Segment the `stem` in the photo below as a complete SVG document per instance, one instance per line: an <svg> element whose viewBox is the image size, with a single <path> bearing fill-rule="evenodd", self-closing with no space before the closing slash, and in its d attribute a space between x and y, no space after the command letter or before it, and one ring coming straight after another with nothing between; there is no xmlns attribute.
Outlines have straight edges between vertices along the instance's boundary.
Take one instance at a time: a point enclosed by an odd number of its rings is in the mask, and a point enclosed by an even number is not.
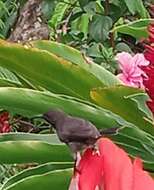
<svg viewBox="0 0 154 190"><path fill-rule="evenodd" d="M112 32L109 34L110 38L110 43L113 49L115 48L114 33L115 32Z"/></svg>
<svg viewBox="0 0 154 190"><path fill-rule="evenodd" d="M105 15L108 15L109 13L109 0L105 0Z"/></svg>

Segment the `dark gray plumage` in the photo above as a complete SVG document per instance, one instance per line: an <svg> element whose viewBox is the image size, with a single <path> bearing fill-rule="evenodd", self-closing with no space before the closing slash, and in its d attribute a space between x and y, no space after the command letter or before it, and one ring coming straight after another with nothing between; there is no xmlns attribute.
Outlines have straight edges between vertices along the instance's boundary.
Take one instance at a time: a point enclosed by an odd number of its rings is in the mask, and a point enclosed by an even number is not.
<svg viewBox="0 0 154 190"><path fill-rule="evenodd" d="M98 138L102 135L100 133L97 129L93 124L88 121L85 120L77 117L73 117L66 114L62 111L51 110L46 113L43 114L43 118L51 124L55 129L58 136L60 140L61 141L67 144L70 148L72 152L76 154L78 152L89 146L93 146Z"/></svg>

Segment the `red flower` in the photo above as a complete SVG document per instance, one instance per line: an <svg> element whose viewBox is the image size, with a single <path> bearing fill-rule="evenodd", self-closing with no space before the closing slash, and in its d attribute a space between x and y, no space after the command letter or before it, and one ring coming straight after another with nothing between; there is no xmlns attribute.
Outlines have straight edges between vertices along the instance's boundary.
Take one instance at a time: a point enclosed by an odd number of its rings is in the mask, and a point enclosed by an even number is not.
<svg viewBox="0 0 154 190"><path fill-rule="evenodd" d="M154 78L154 43L153 45L154 41L154 24L151 24L148 29L149 33L148 43L151 45L145 45L145 50L144 55L147 60L150 61L150 65L146 67L144 67L142 68L147 75L148 77L148 79L146 78L145 77L143 83L149 96L151 100L152 101L147 102L147 103L149 107L153 113L154 115L154 82L153 84Z"/></svg>
<svg viewBox="0 0 154 190"><path fill-rule="evenodd" d="M9 113L8 112L4 112L0 114L0 133L7 133L11 131L11 127L8 120L9 120Z"/></svg>
<svg viewBox="0 0 154 190"><path fill-rule="evenodd" d="M132 163L126 152L125 152L117 146L110 140L106 138L103 138L98 141L98 144L100 155L96 154L94 155L92 149L87 149L81 159L78 166L78 171L72 179L71 184L69 190L154 190L154 180L149 176L147 172L143 171L142 167L142 163L140 159L136 158L133 164Z"/></svg>

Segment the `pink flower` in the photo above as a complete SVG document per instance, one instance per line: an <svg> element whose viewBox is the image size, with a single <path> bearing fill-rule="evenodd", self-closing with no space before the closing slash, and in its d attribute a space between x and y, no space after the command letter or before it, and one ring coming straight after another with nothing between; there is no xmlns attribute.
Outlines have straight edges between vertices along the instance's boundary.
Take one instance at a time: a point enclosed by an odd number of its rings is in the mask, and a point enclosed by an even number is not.
<svg viewBox="0 0 154 190"><path fill-rule="evenodd" d="M11 127L8 120L9 120L9 113L8 112L4 112L0 114L0 133L7 133L11 131Z"/></svg>
<svg viewBox="0 0 154 190"><path fill-rule="evenodd" d="M83 155L79 163L78 167L78 171L72 179L69 190L154 190L154 181L147 172L143 171L142 166L142 161L138 158L135 159L134 163L132 163L126 152L125 152L119 147L112 143L112 141L106 138L101 138L98 142L98 144L100 155L96 154L94 156L92 149L87 149Z"/></svg>
<svg viewBox="0 0 154 190"><path fill-rule="evenodd" d="M133 56L131 54L124 52L117 54L116 59L119 63L119 66L121 70L121 73L117 75L120 80L125 84L129 86L135 87L144 88L143 81L143 76L146 77L147 77L146 73L141 69L142 66L146 66L149 65L149 61L146 60L143 54L139 53Z"/></svg>

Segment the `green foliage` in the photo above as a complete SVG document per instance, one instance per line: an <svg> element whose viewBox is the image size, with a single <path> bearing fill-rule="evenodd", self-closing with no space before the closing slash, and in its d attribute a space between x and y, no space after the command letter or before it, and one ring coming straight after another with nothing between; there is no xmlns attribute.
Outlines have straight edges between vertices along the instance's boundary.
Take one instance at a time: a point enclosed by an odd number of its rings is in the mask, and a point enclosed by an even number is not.
<svg viewBox="0 0 154 190"><path fill-rule="evenodd" d="M114 61L106 62L102 56L101 50L98 47L98 51L97 55L93 56L94 52L91 52L94 45L99 46L100 42L107 51L111 43L113 49L113 53L120 50L117 45L119 42L124 43L123 38L118 34L120 33L127 34L132 36L138 40L143 37L147 37L146 26L147 28L147 21L142 27L142 24L138 26L132 21L132 15L135 15L135 22L138 22L138 19L149 19L149 15L146 8L147 4L141 0L134 1L130 3L130 0L123 0L109 1L109 5L106 4L106 1L99 0L95 1L91 0L80 1L76 0L68 0L64 1L58 0L51 1L47 0L44 0L42 4L42 9L45 20L47 20L51 31L50 35L51 39L57 40L63 43L70 44L82 51L93 60L111 72L115 73L117 68ZM4 39L8 34L17 17L17 12L20 6L21 8L25 2L24 0L19 2L18 0L11 1L7 0L3 1L1 0L3 7L1 4L2 10L0 16L0 24L2 28L0 35ZM111 36L112 31L117 31L118 35ZM119 19L124 18L124 23L119 24ZM127 46L127 42L125 42L125 47ZM114 37L114 43L112 42Z"/></svg>
<svg viewBox="0 0 154 190"><path fill-rule="evenodd" d="M0 47L0 65L26 80L31 86L35 87L35 90L22 88L2 87L0 89L0 107L10 111L14 114L19 114L31 117L45 112L52 108L59 108L69 114L87 119L93 123L99 128L105 128L115 126L127 126L134 137L133 129L135 132L135 138L141 147L140 142L141 143L148 147L147 152L149 156L147 161L145 156L134 148L129 148L128 151L131 155L140 155L146 163L150 161L153 162L153 157L150 150L153 146L153 138L152 136L154 133L151 114L145 105L146 97L145 93L141 90L123 86L113 86L117 84L120 84L116 77L101 67L92 62L88 63L79 51L62 44L54 42L38 41L25 46L18 45L5 42L1 42ZM2 137L0 144L3 148L3 153L1 157L1 163L30 162L64 161L65 157L67 162L71 160L65 146L60 144L55 144L55 135L52 143L52 134L51 137L51 142L47 141L45 135L42 142L42 137L25 137L25 135L11 137L15 140ZM130 137L122 130L122 137L118 135L114 137L114 140L121 144L124 148L128 146L131 147ZM64 156L58 156L60 151ZM26 154L31 155L31 157L26 157ZM128 137L128 143L125 142ZM19 154L15 154L18 150ZM134 112L131 111L133 108ZM135 147L139 145L134 145Z"/></svg>
<svg viewBox="0 0 154 190"><path fill-rule="evenodd" d="M102 42L109 38L109 32L112 26L112 20L111 18L107 16L96 15L94 16L93 17L93 18L90 24L89 34L91 38L95 40L97 42Z"/></svg>
<svg viewBox="0 0 154 190"><path fill-rule="evenodd" d="M0 108L8 111L13 115L20 115L29 119L35 116L42 114L50 109L60 109L70 115L80 117L90 121L98 128L106 128L119 127L119 131L117 135L110 137L116 143L128 152L131 157L140 156L143 160L145 169L154 170L154 138L153 117L146 105L148 98L146 93L142 90L121 85L121 83L113 73L117 72L117 65L114 59L115 52L126 49L131 52L132 50L124 40L123 36L127 35L133 39L135 44L142 38L147 36L147 27L152 20L150 19L144 1L138 0L133 3L128 0L112 0L108 2L100 0L95 1L91 0L77 0L53 1L45 0L42 5L42 10L46 18L51 29L51 38L62 43L51 41L40 41L30 42L24 45L14 44L4 41L0 41ZM10 175L6 175L7 181L0 178L3 183L1 190L21 190L37 188L38 189L68 189L69 184L72 174L73 160L67 146L59 141L56 134L9 133L0 135L0 164L6 164L35 163L39 166L33 168L29 168L19 173L16 171L12 173L16 176L10 178ZM0 18L1 36L6 37L15 19L18 8L14 3L10 9L7 1L1 1L0 14ZM76 49L64 44L68 44L77 48ZM1 167L2 172L6 171Z"/></svg>
<svg viewBox="0 0 154 190"><path fill-rule="evenodd" d="M6 182L8 179L12 177L12 175L16 175L19 171L19 169L14 165L8 165L2 164L4 165L0 165L0 189L2 185L2 184Z"/></svg>
<svg viewBox="0 0 154 190"><path fill-rule="evenodd" d="M19 0L11 0L13 1L7 0L0 0L0 38L6 38L11 27L12 27L16 20L18 12L19 5L20 5L18 1Z"/></svg>
<svg viewBox="0 0 154 190"><path fill-rule="evenodd" d="M16 75L5 68L1 67L0 68L0 74L1 86L22 86L21 82L19 80Z"/></svg>
<svg viewBox="0 0 154 190"><path fill-rule="evenodd" d="M137 39L146 38L148 37L148 33L147 28L151 21L152 23L154 20L154 19L141 19L136 21L130 22L127 24L120 25L113 28L113 32L117 32L130 35L131 36Z"/></svg>
<svg viewBox="0 0 154 190"><path fill-rule="evenodd" d="M69 1L58 1L58 2L49 22L49 26L53 27L52 28L51 33L51 39L64 43L69 44L77 48L83 52L88 56L94 61L111 72L116 73L117 67L113 60L108 62L102 57L102 53L99 47L96 55L93 47L97 47L101 44L108 51L109 46L112 46L113 50L112 58L116 51L120 51L118 44L125 44L125 48L131 43L124 40L122 34L127 34L133 37L134 41L147 36L147 26L150 21L150 17L147 8L147 4L141 0L134 1L126 0L107 1L97 0L98 1L89 0L79 1L81 0L73 0ZM123 22L119 21L123 18ZM119 33L111 33L114 31Z"/></svg>
<svg viewBox="0 0 154 190"><path fill-rule="evenodd" d="M95 124L100 128L105 127L111 127L114 125L118 125L114 118L113 114L106 110L96 108L97 106L92 104L92 103L71 97L62 95L59 95L47 92L43 92L35 90L20 88L14 88L2 87L4 88L0 88L1 94L0 104L2 108L10 111L14 113L19 113L22 115L31 117L32 116L38 115L48 111L50 108L54 109L58 108L61 109L67 113L75 116L82 117L93 122ZM117 120L118 122L118 118L117 116ZM120 123L120 118L119 121Z"/></svg>
<svg viewBox="0 0 154 190"><path fill-rule="evenodd" d="M109 86L118 85L116 84L121 84L121 83L113 74L109 72L105 69L96 64L91 64L91 60L86 59L86 58L82 53L75 49L63 44L51 41L33 41L35 42L31 42L31 45L40 49L45 50L54 54L59 57L61 57L66 60L73 63L78 65L84 69L89 72L97 78L102 82L102 85ZM107 79L110 78L110 80Z"/></svg>
<svg viewBox="0 0 154 190"><path fill-rule="evenodd" d="M66 3L70 3L69 2L68 0L64 2L60 2L56 5L53 16L52 17L49 21L49 26L55 29L58 27L59 27L59 25L64 17L68 9L69 9L70 5Z"/></svg>
<svg viewBox="0 0 154 190"><path fill-rule="evenodd" d="M51 109L61 109L71 115L80 117L88 120L95 124L99 128L121 127L119 126L127 127L127 130L121 130L120 133L113 138L115 142L125 148L131 156L139 155L144 161L146 168L154 169L154 163L152 150L154 149L154 140L152 136L154 133L151 114L145 105L145 93L141 90L123 86L112 87L113 85L120 84L116 77L98 65L92 62L88 63L80 52L65 45L52 42L40 41L24 46L13 44L7 42L1 41L0 46L0 65L8 71L16 73L16 77L20 76L18 81L22 82L21 78L35 88L33 89L20 88L15 82L16 87L0 87L0 108L8 110L13 114L18 114L30 117L41 114ZM68 148L63 144L58 141L55 135L41 135L19 134L0 135L0 148L1 152L0 163L3 164L26 163L34 163L61 162L63 163L72 161ZM68 188L69 181L71 173L70 170L66 170L62 166L58 170L52 171L45 171L41 165L42 170L40 174L34 169L32 173L28 172L27 176L20 179L21 174L17 174L17 181L8 182L10 184L2 189L20 189L31 188L38 183L38 188L42 188L42 184L49 188L51 183L56 190L63 184L65 184L64 190ZM144 151L140 151L144 145ZM68 174L66 178L64 172ZM134 141L134 146L131 145ZM132 114L132 108L134 111Z"/></svg>
<svg viewBox="0 0 154 190"><path fill-rule="evenodd" d="M70 163L46 163L48 164L43 164L39 166L33 168L27 169L14 176L10 179L3 185L2 190L6 188L19 181L20 181L25 178L28 177L35 175L40 175L46 172L49 172L60 169L64 169L72 167L72 164Z"/></svg>
<svg viewBox="0 0 154 190"><path fill-rule="evenodd" d="M134 15L136 13L138 13L139 14L141 18L145 18L149 17L149 16L148 12L144 6L143 2L141 1L143 0L124 0L130 12Z"/></svg>
<svg viewBox="0 0 154 190"><path fill-rule="evenodd" d="M152 115L147 108L147 107L144 103L144 107L141 107L141 103L148 99L142 90L135 89L129 88L131 87L115 86L117 87L95 89L91 91L91 96L94 101L99 105L106 109L111 110L112 112L117 114L121 116L131 123L132 123L151 134L154 135L154 131L151 124L153 119ZM135 102L136 101L134 101L136 97L143 97L143 100L141 99ZM151 120L151 123L149 123L149 120ZM148 112L145 111L147 110ZM135 112L136 114L133 113Z"/></svg>
<svg viewBox="0 0 154 190"><path fill-rule="evenodd" d="M0 38L4 39L8 37L13 27L17 20L19 15L19 11L23 6L26 2L28 0L0 0ZM50 18L52 13L55 6L55 1L45 0L42 3L42 9L44 20L46 20Z"/></svg>
<svg viewBox="0 0 154 190"><path fill-rule="evenodd" d="M69 186L70 178L70 177L72 174L72 170L70 169L67 169L63 170L57 170L48 172L44 174L29 176L31 177L27 177L15 183L14 183L6 188L3 189L12 190L20 190L31 189L35 187L37 187L38 190L42 190L44 188L47 190L52 188L56 189L60 189L63 187L64 190L67 190Z"/></svg>
<svg viewBox="0 0 154 190"><path fill-rule="evenodd" d="M44 142L32 141L17 141L17 143L14 139L14 141L10 141L2 142L0 144L1 154L3 155L0 159L0 163L3 164L23 163L33 163L31 162L37 163L56 162L65 162L72 161L71 157L68 151L68 148L63 144L55 144L53 141L53 144L48 144ZM26 156L29 155L31 156Z"/></svg>
<svg viewBox="0 0 154 190"><path fill-rule="evenodd" d="M81 17L79 17L76 19L72 21L71 25L71 29L73 33L77 33L79 32L83 33L84 37L83 35L83 39L87 39L88 32L89 22L89 16L86 12L85 14L82 14Z"/></svg>

